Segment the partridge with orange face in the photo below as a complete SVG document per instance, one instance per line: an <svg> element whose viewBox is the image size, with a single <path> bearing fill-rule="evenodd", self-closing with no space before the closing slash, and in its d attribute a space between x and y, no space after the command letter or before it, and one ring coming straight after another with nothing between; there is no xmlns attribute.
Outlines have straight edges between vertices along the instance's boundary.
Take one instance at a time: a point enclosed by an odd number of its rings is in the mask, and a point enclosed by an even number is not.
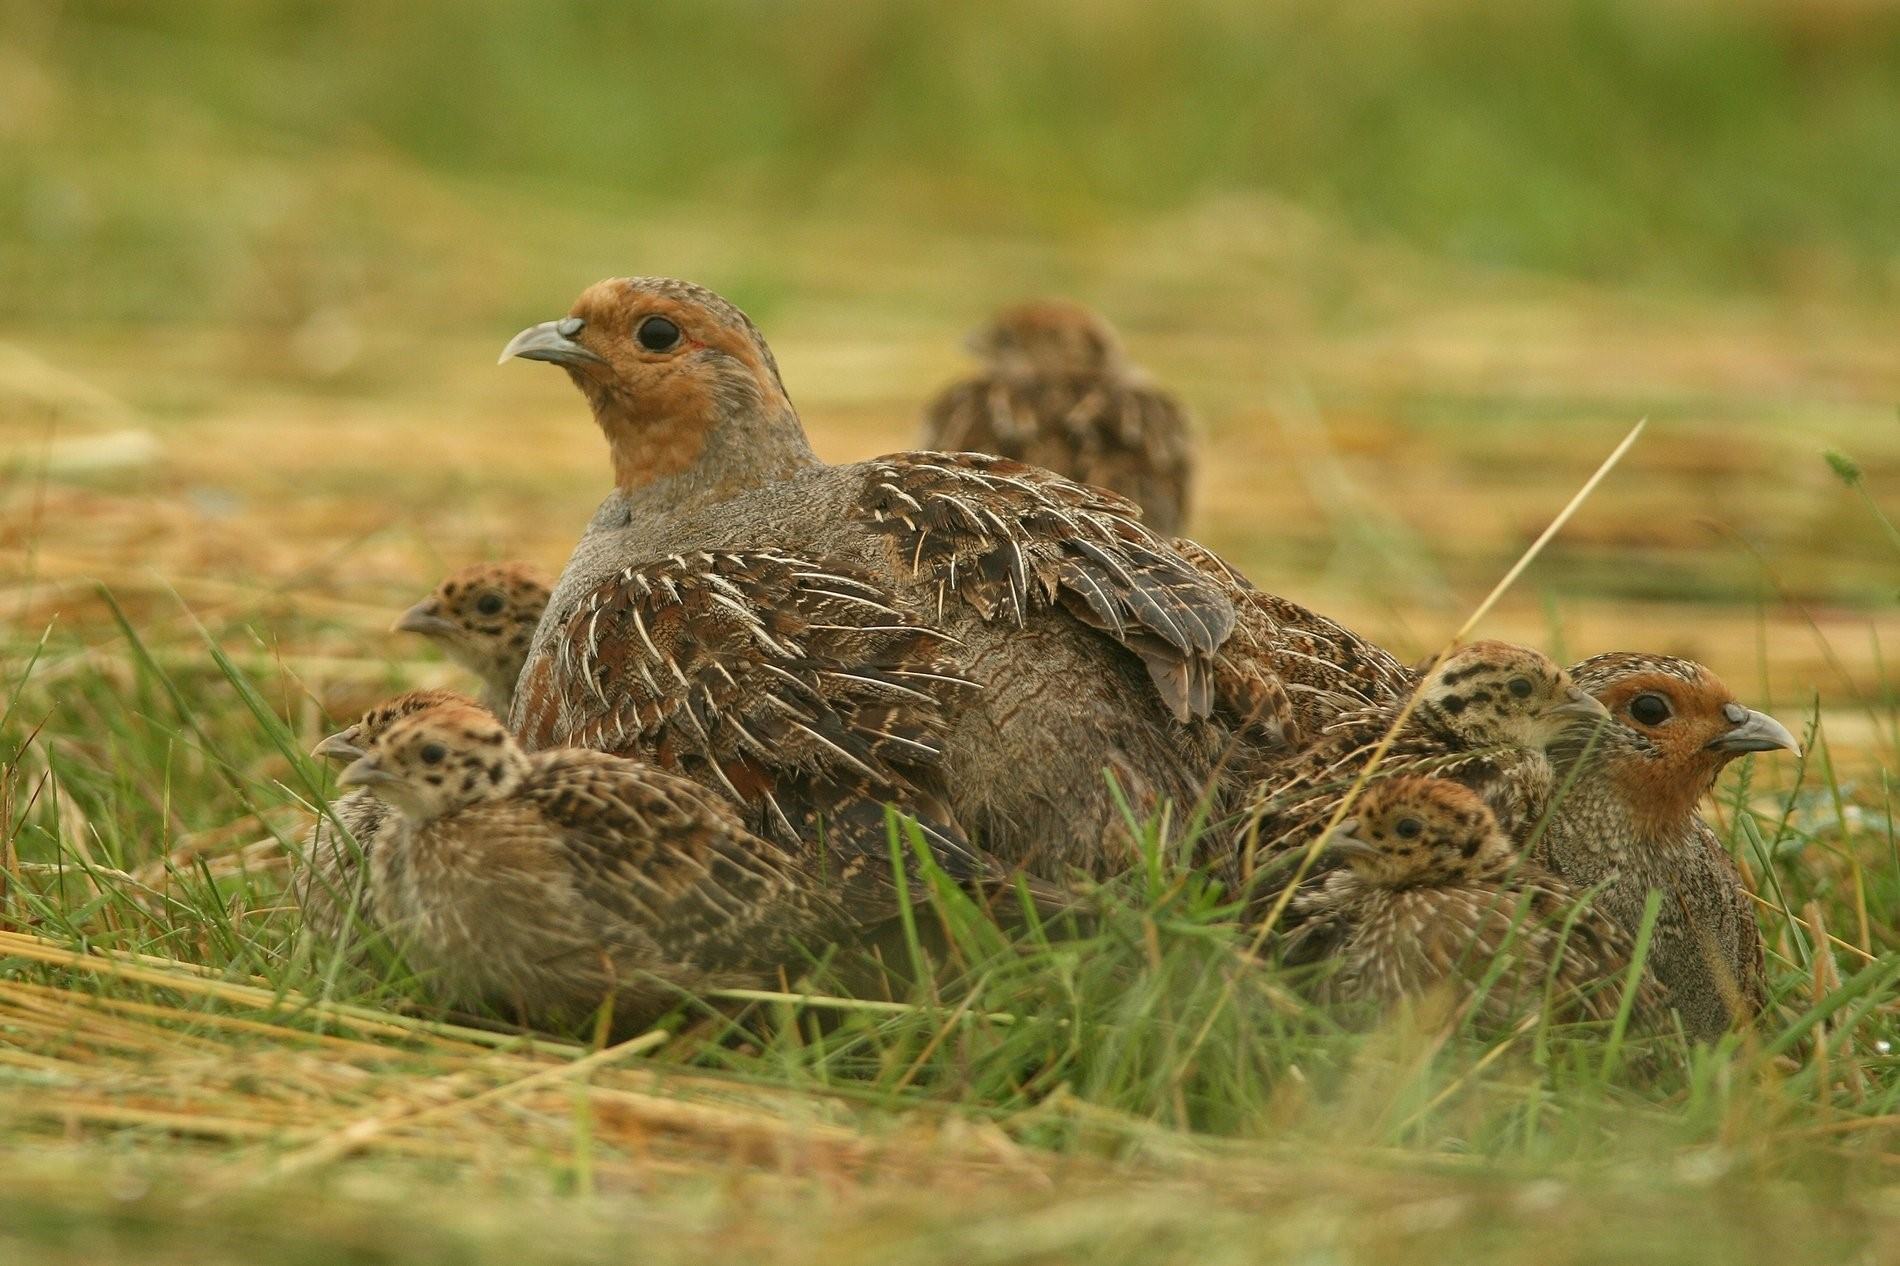
<svg viewBox="0 0 1900 1266"><path fill-rule="evenodd" d="M450 574L431 595L404 612L395 623L394 630L419 634L439 646L447 656L476 675L483 684L482 703L500 716L508 715L518 678L536 628L550 596L552 584L531 563L479 563Z"/></svg>
<svg viewBox="0 0 1900 1266"><path fill-rule="evenodd" d="M586 397L608 442L615 483L563 573L523 674L512 718L531 748L583 742L652 760L721 790L743 809L748 826L785 843L815 820L840 850L884 855L884 834L858 806L895 803L933 823L949 864L973 837L1006 862L1049 874L1116 869L1133 855L1110 777L1139 813L1192 804L1205 793L1233 731L1216 713L1215 664L1236 617L1225 591L1144 526L1128 501L1010 460L969 454L907 453L834 468L814 457L763 337L739 310L704 288L662 278L603 281L582 294L567 317L522 331L503 354L560 364Z"/></svg>
<svg viewBox="0 0 1900 1266"><path fill-rule="evenodd" d="M1326 1000L1386 1007L1450 987L1469 997L1482 989L1478 1015L1489 1026L1506 1026L1527 1013L1548 1009L1554 1018L1606 1021L1617 1015L1633 948L1620 925L1589 907L1578 890L1519 854L1480 795L1456 782L1402 775L1368 789L1325 846L1339 862L1322 883L1296 897L1292 908L1300 929L1286 945L1289 962L1330 961L1333 969L1319 981ZM1661 994L1645 978L1638 982L1637 1015L1648 1023L1661 1015Z"/></svg>
<svg viewBox="0 0 1900 1266"><path fill-rule="evenodd" d="M1633 934L1640 924L1649 890L1662 892L1649 963L1691 1036L1709 1041L1760 1011L1766 1000L1762 935L1738 867L1696 810L1727 763L1748 752L1800 751L1794 736L1773 718L1745 707L1712 671L1687 659L1612 652L1583 661L1572 670L1579 684L1603 703L1617 722L1592 737L1573 733L1552 753L1567 788L1532 845L1532 856L1574 885L1602 888L1596 905Z"/></svg>
<svg viewBox="0 0 1900 1266"><path fill-rule="evenodd" d="M985 363L980 373L947 387L926 409L921 443L928 449L990 453L1035 465L1124 495L1141 507L1147 525L1164 536L1179 532L1187 516L1194 461L1192 427L1179 402L1128 360L1116 332L1097 314L1070 301L1048 300L1007 308L970 336L970 347Z"/></svg>
<svg viewBox="0 0 1900 1266"><path fill-rule="evenodd" d="M530 1025L571 1026L610 999L621 1025L643 1024L687 991L769 984L776 972L849 925L792 857L742 829L729 806L695 782L604 753L572 749L526 755L496 718L477 707L448 705L430 708L397 721L339 780L374 794L395 817L370 858L374 915L437 994L452 1006L509 1008Z"/></svg>
<svg viewBox="0 0 1900 1266"><path fill-rule="evenodd" d="M317 820L305 838L292 888L307 928L329 943L358 939L371 928L364 886L364 864L389 822L384 803L360 789L341 796ZM312 755L346 765L360 759L397 721L426 709L448 705L467 705L471 702L457 693L434 688L405 692L371 708L353 724L317 743Z"/></svg>

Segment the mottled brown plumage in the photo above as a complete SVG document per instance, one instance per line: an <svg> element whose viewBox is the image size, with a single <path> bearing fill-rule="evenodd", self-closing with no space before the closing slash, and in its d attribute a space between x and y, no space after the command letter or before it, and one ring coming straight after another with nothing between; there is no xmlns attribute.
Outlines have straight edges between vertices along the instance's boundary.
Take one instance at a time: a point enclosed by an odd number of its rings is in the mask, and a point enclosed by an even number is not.
<svg viewBox="0 0 1900 1266"><path fill-rule="evenodd" d="M551 592L551 581L531 563L480 563L459 570L444 579L434 592L398 617L394 630L418 633L438 645L448 657L475 674L483 684L482 702L498 715L507 716L520 672Z"/></svg>
<svg viewBox="0 0 1900 1266"><path fill-rule="evenodd" d="M1300 928L1287 944L1288 961L1329 963L1318 984L1327 1001L1387 1007L1449 987L1468 997L1484 986L1478 1015L1489 1026L1506 1026L1527 1014L1549 1009L1555 1019L1611 1020L1618 1011L1633 947L1620 926L1580 900L1585 895L1536 863L1520 857L1482 797L1467 787L1439 778L1405 776L1386 780L1369 789L1325 846L1340 862L1321 883L1297 896L1292 909ZM1645 978L1639 983L1638 1014L1649 1023L1661 1014L1661 993Z"/></svg>
<svg viewBox="0 0 1900 1266"><path fill-rule="evenodd" d="M1553 770L1545 751L1574 726L1595 727L1608 715L1549 658L1532 648L1487 640L1451 652L1418 687L1418 700L1378 763L1373 777L1381 780L1407 774L1428 774L1465 784L1483 795L1510 834L1540 815L1551 791ZM1254 791L1246 823L1253 849L1242 856L1242 876L1272 866L1269 878L1293 866L1338 807L1339 802L1404 708L1401 701L1344 715Z"/></svg>
<svg viewBox="0 0 1900 1266"><path fill-rule="evenodd" d="M1185 538L1176 538L1173 548L1221 586L1236 609L1236 629L1217 657L1215 697L1236 701L1268 697L1272 702L1260 704L1260 715L1272 716L1287 740L1280 748L1305 745L1346 714L1403 702L1420 678L1382 648L1332 620L1286 598L1257 589L1241 572L1205 546Z"/></svg>
<svg viewBox="0 0 1900 1266"><path fill-rule="evenodd" d="M870 858L874 869L888 874L886 803L899 803L920 821L949 872L968 881L984 870L944 802L943 749L950 707L974 686L955 672L949 638L894 607L887 592L860 576L773 551L679 554L622 570L582 597L534 674L520 724L529 735L558 735L562 743L633 754L725 792L743 810L748 827L788 847L820 847L851 868Z"/></svg>
<svg viewBox="0 0 1900 1266"><path fill-rule="evenodd" d="M611 997L619 1021L639 1024L674 1001L678 991L768 984L778 969L798 962L803 945L821 945L849 925L792 856L747 832L723 800L696 783L626 759L574 748L528 756L493 716L475 707L429 708L395 723L340 780L370 790L393 809L396 826L384 834L371 858L374 914L437 995L450 1005L510 1008L529 1024L572 1025Z"/></svg>
<svg viewBox="0 0 1900 1266"><path fill-rule="evenodd" d="M1118 492L1140 506L1148 526L1167 536L1180 531L1188 515L1194 463L1194 436L1189 418L1177 399L1127 360L1115 331L1098 314L1066 301L1041 301L1004 310L971 336L971 347L985 363L978 374L950 385L924 410L923 449L989 453L1046 468L1075 480Z"/></svg>
<svg viewBox="0 0 1900 1266"><path fill-rule="evenodd" d="M1662 892L1650 957L1651 966L1692 1037L1710 1040L1759 1012L1766 1000L1762 935L1738 868L1696 809L1727 763L1746 752L1799 749L1793 737L1773 719L1744 707L1722 681L1701 664L1670 657L1613 652L1587 659L1571 670L1578 683L1605 704L1617 722L1593 736L1573 734L1552 751L1568 789L1533 843L1533 856L1576 886L1601 886L1597 906L1634 934L1651 888Z"/></svg>
<svg viewBox="0 0 1900 1266"><path fill-rule="evenodd" d="M292 887L306 926L325 941L336 942L359 939L371 927L364 888L366 876L362 861L371 854L389 819L383 803L360 789L341 796L330 805L328 815L320 814L304 839ZM426 689L404 692L369 709L355 722L320 742L311 754L345 764L359 760L395 722L431 707L468 704L472 701L450 690Z"/></svg>
<svg viewBox="0 0 1900 1266"><path fill-rule="evenodd" d="M867 588L864 597L896 614L875 618L934 654L946 681L923 689L944 725L934 768L941 815L911 772L889 781L903 807L941 818L1003 859L1055 877L1076 866L1100 873L1132 858L1111 776L1141 815L1169 802L1186 807L1204 795L1233 732L1213 706L1212 667L1235 619L1227 594L1146 529L1126 500L1017 463L971 455L902 454L832 468L814 458L762 336L735 307L700 287L662 278L604 281L580 296L569 317L521 332L504 354L560 363L584 393L608 441L617 488L600 508L561 579L526 669L515 715L530 747L580 742L594 685L574 671L582 665L637 663L620 633L581 655L579 614L606 588L675 557L776 555ZM787 807L788 769L769 753L757 758L786 821L827 814L826 803ZM744 601L798 611L801 598L775 581ZM708 655L705 672L743 674L719 650ZM852 674L855 634L829 669ZM641 726L630 750L645 757L649 731Z"/></svg>

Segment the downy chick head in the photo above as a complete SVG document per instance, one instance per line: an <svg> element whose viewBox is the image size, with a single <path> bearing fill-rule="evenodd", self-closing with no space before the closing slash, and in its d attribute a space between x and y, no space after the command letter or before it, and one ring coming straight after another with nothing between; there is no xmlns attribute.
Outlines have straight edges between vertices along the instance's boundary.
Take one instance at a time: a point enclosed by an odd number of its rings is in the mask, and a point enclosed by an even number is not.
<svg viewBox="0 0 1900 1266"><path fill-rule="evenodd" d="M481 707L466 703L437 705L398 720L373 744L368 753L343 771L338 784L364 787L412 821L427 822L468 806L504 798L514 791L528 770L529 760L500 721Z"/></svg>
<svg viewBox="0 0 1900 1266"><path fill-rule="evenodd" d="M1604 704L1618 724L1597 737L1596 759L1602 760L1619 792L1655 827L1688 821L1727 763L1748 752L1800 751L1798 742L1786 727L1767 714L1745 707L1719 677L1698 662L1673 657L1615 652L1588 658L1571 670L1578 683Z"/></svg>
<svg viewBox="0 0 1900 1266"><path fill-rule="evenodd" d="M322 740L311 752L314 756L345 764L361 759L379 738L399 720L429 708L445 705L474 706L473 701L456 692L442 689L418 689L399 694L370 708L354 723Z"/></svg>
<svg viewBox="0 0 1900 1266"><path fill-rule="evenodd" d="M393 625L394 631L418 633L438 645L448 657L478 676L497 701L510 697L532 644L533 634L551 596L551 583L536 566L520 562L474 564L450 574L431 595L404 612Z"/></svg>
<svg viewBox="0 0 1900 1266"><path fill-rule="evenodd" d="M1542 751L1572 727L1595 725L1608 720L1607 709L1574 683L1568 673L1547 656L1531 647L1496 641L1481 641L1464 646L1447 657L1421 684L1417 713L1426 724L1473 747L1500 745Z"/></svg>
<svg viewBox="0 0 1900 1266"><path fill-rule="evenodd" d="M1515 861L1514 849L1480 794L1449 780L1423 776L1404 776L1373 783L1357 798L1352 816L1339 823L1325 845L1365 884L1393 888L1436 885L1459 881L1494 877L1507 871Z"/></svg>
<svg viewBox="0 0 1900 1266"><path fill-rule="evenodd" d="M628 490L689 470L699 462L715 429L729 420L776 414L795 420L774 358L760 331L740 309L705 287L670 278L635 277L602 280L580 294L567 316L522 329L503 349L501 361L516 357L561 365L586 397L612 449L617 485Z"/></svg>
<svg viewBox="0 0 1900 1266"><path fill-rule="evenodd" d="M967 338L971 351L1005 374L1112 372L1121 368L1123 357L1119 338L1107 321L1086 307L1067 300L1053 299L1022 303L1002 310Z"/></svg>

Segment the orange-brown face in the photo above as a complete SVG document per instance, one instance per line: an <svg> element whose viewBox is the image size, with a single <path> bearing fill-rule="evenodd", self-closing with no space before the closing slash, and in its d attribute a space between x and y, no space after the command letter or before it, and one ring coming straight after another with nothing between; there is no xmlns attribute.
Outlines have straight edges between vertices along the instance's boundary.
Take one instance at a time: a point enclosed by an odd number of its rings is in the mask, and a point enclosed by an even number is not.
<svg viewBox="0 0 1900 1266"><path fill-rule="evenodd" d="M1743 706L1715 673L1689 660L1615 654L1586 661L1574 670L1578 680L1600 700L1634 740L1611 744L1603 755L1625 796L1658 828L1687 817L1727 764L1744 753L1800 749L1793 735L1771 717Z"/></svg>
<svg viewBox="0 0 1900 1266"><path fill-rule="evenodd" d="M728 412L772 406L785 400L777 368L760 334L743 313L713 293L688 283L658 278L627 278L599 281L580 295L565 318L524 329L506 347L501 358L520 357L562 365L587 397L612 447L618 484L631 488L687 469L702 452L707 432Z"/></svg>

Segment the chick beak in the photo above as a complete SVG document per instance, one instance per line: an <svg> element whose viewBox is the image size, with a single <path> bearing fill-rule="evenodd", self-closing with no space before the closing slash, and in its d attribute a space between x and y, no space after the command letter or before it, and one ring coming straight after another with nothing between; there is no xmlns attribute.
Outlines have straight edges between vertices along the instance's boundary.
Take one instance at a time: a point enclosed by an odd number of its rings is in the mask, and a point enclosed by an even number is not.
<svg viewBox="0 0 1900 1266"><path fill-rule="evenodd" d="M1567 701L1554 707L1550 710L1553 715L1575 721L1607 721L1612 718L1607 706L1580 688L1572 686Z"/></svg>
<svg viewBox="0 0 1900 1266"><path fill-rule="evenodd" d="M1377 848L1357 835L1360 825L1358 818L1349 817L1340 822L1326 841L1325 850L1328 854L1349 862L1355 859L1369 859L1378 856Z"/></svg>
<svg viewBox="0 0 1900 1266"><path fill-rule="evenodd" d="M451 636L457 631L457 625L439 615L439 606L435 598L431 597L416 604L403 613L392 626L391 631L415 633L432 638L443 638Z"/></svg>
<svg viewBox="0 0 1900 1266"><path fill-rule="evenodd" d="M337 780L339 786L359 787L373 787L398 781L397 777L377 764L374 756L364 756L344 769Z"/></svg>
<svg viewBox="0 0 1900 1266"><path fill-rule="evenodd" d="M1798 741L1781 723L1764 713L1748 709L1739 723L1707 744L1708 750L1729 754L1783 750L1799 755L1801 751Z"/></svg>
<svg viewBox="0 0 1900 1266"><path fill-rule="evenodd" d="M366 754L364 750L350 739L350 729L329 735L312 749L311 755L316 758L329 760L341 763L358 761Z"/></svg>
<svg viewBox="0 0 1900 1266"><path fill-rule="evenodd" d="M574 340L586 323L580 318L573 316L545 322L523 329L508 342L498 360L498 365L512 358L539 360L571 367L607 364L603 358Z"/></svg>

